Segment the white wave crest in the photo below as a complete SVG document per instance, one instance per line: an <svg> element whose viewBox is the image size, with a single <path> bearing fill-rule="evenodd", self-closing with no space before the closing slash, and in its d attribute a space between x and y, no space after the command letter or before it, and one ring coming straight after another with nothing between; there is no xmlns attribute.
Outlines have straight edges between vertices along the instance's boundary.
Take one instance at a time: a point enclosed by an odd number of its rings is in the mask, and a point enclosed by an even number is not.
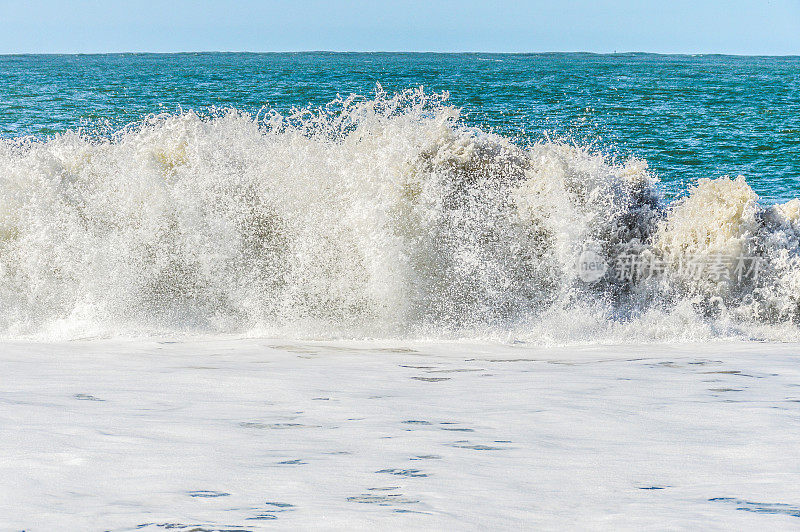
<svg viewBox="0 0 800 532"><path fill-rule="evenodd" d="M619 163L584 148L553 141L522 147L500 136L465 127L444 95L426 94L421 89L388 96L379 90L372 99L338 99L326 107L256 117L234 110L152 116L106 138L71 132L43 141L19 139L0 142L0 330L5 337L143 334L180 331L292 335L302 337L426 336L519 338L532 341L613 341L736 336L757 337L794 335L798 318L800 202L764 209L743 179L702 180L686 199L670 207L661 200L656 181L640 159ZM591 285L578 278L575 259L589 247L611 264L624 253L665 257L756 254L766 262L761 278L745 282L688 277L670 268L643 282L606 277Z"/></svg>

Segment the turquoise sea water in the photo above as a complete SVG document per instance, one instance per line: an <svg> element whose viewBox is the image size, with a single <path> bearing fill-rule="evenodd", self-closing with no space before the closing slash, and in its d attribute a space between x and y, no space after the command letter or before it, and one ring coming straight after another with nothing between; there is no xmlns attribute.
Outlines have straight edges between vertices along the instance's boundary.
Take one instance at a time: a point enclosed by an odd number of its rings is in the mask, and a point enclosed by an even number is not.
<svg viewBox="0 0 800 532"><path fill-rule="evenodd" d="M264 108L283 111L296 107L324 105L338 95L371 94L379 82L387 92L422 86L433 92L449 91L452 104L463 107L466 123L513 137L523 143L548 138L566 138L621 157L636 156L647 160L652 170L661 178L669 195L679 195L698 178L743 174L764 202L782 201L800 195L800 57L671 56L644 54L599 55L570 53L509 55L479 54L325 53L193 53L189 54L25 55L0 57L0 135L5 138L33 135L42 138L71 129L118 128L149 114L193 109L201 112L212 107L231 107L255 113Z"/></svg>

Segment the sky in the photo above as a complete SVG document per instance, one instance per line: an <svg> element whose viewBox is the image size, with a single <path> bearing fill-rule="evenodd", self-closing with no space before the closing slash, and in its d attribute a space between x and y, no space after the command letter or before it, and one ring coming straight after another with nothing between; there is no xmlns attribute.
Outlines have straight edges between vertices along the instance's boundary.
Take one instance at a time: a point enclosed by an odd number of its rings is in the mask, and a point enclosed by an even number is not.
<svg viewBox="0 0 800 532"><path fill-rule="evenodd" d="M216 51L471 51L494 52L580 51L596 52L719 53L754 55L800 55L800 0L659 0L611 0L494 1L487 0L331 1L296 0L292 1L122 0L0 0L0 53L78 53Z"/></svg>

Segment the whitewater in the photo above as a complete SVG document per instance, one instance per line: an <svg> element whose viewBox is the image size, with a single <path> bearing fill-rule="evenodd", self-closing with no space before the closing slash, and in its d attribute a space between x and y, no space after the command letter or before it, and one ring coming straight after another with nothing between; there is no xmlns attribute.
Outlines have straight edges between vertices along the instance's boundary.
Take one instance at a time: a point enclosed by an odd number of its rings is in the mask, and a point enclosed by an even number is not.
<svg viewBox="0 0 800 532"><path fill-rule="evenodd" d="M416 89L391 94L378 89L373 96L338 98L325 106L253 113L233 108L155 114L119 129L76 129L46 137L0 139L0 530L297 530L666 529L793 528L800 517L796 436L800 423L800 200L765 203L742 176L707 176L669 201L657 176L642 159L613 157L593 147L558 139L527 142L468 125L447 94Z"/></svg>
<svg viewBox="0 0 800 532"><path fill-rule="evenodd" d="M5 337L66 339L175 332L289 336L297 338L507 338L538 343L704 339L797 339L799 274L800 199L765 207L742 177L701 179L684 198L667 205L644 160L616 161L581 146L545 141L523 147L499 135L462 125L458 108L447 104L446 96L417 89L391 95L378 91L374 98L339 99L322 108L302 108L289 115L266 111L261 117L230 109L201 116L193 112L152 116L106 136L74 130L42 141L29 137L1 141L0 156L0 330ZM652 275L628 278L612 271L621 256L658 259L664 266ZM580 279L577 262L588 249L611 267L596 283ZM707 261L726 258L723 270L684 272L683 260ZM758 275L734 275L736 258L759 260Z"/></svg>

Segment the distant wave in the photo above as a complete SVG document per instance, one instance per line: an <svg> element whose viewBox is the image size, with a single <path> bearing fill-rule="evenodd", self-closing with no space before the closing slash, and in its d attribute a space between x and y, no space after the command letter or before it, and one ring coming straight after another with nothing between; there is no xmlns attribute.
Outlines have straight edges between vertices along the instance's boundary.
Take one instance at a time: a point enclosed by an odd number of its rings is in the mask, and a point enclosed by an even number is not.
<svg viewBox="0 0 800 532"><path fill-rule="evenodd" d="M153 116L104 138L71 131L47 140L17 139L0 142L0 334L6 337L72 337L156 334L175 331L318 337L381 337L492 338L544 342L638 341L719 338L797 339L800 314L800 200L764 208L743 178L701 179L682 201L666 205L644 160L616 162L582 147L552 141L523 147L506 138L465 127L444 94L425 94L421 89L390 95L380 91L372 98L339 99L323 108L253 116L234 110ZM655 270L623 273L622 256L660 265ZM589 280L579 265L588 252L605 269ZM737 257L760 261L758 271L743 275ZM706 272L683 268L692 261L715 265Z"/></svg>

